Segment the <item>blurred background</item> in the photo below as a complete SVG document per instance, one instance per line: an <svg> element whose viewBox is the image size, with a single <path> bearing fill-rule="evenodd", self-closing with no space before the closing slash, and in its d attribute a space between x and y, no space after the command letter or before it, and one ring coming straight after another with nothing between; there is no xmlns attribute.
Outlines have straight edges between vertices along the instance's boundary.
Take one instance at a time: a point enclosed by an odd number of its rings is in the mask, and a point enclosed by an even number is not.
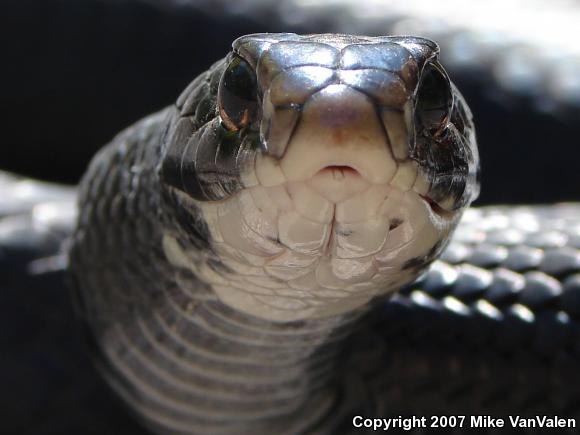
<svg viewBox="0 0 580 435"><path fill-rule="evenodd" d="M356 0L239 0L235 2L180 0L0 0L1 86L0 116L2 129L0 169L62 183L76 183L94 153L124 127L172 102L194 77L228 52L231 41L242 34L260 32L343 32L365 34L414 34L431 37L441 43L443 63L468 101L476 120L483 171L483 188L479 203L540 203L580 199L580 1L490 0L485 2ZM0 429L3 433L54 434L137 433L141 431L96 375L76 335L77 326L59 275L39 281L16 279L0 282L0 346L7 351L0 352Z"/></svg>
<svg viewBox="0 0 580 435"><path fill-rule="evenodd" d="M480 203L511 202L550 202L580 198L579 140L580 60L572 23L580 27L578 2L502 1L493 0L481 5L464 5L458 0L434 2L352 1L241 1L234 2L179 0L3 0L0 28L2 35L2 103L0 107L3 151L0 157L0 168L49 180L76 183L92 155L118 132L140 118L175 101L181 90L198 74L228 51L232 39L243 34L269 31L322 32L331 31L369 34L412 33L432 37L441 43L443 59L451 75L468 100L477 122L484 181Z"/></svg>

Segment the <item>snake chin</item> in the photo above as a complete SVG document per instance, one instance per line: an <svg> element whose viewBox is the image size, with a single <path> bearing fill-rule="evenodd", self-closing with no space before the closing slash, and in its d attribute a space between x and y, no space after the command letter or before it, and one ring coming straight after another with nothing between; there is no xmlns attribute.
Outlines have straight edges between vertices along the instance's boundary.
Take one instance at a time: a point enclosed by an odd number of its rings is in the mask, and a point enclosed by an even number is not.
<svg viewBox="0 0 580 435"><path fill-rule="evenodd" d="M422 197L412 190L404 191L390 185L368 183L353 170L329 166L318 174L323 180L288 182L274 186L259 185L244 189L225 201L198 203L210 233L213 258L201 258L195 249L189 250L169 235L164 239L165 254L173 264L189 268L201 279L211 285L222 302L238 310L270 320L286 321L335 315L368 303L372 298L395 290L418 275L441 252L459 216L441 218ZM322 187L327 177L337 183L355 178L361 182L357 189L339 198L325 195Z"/></svg>

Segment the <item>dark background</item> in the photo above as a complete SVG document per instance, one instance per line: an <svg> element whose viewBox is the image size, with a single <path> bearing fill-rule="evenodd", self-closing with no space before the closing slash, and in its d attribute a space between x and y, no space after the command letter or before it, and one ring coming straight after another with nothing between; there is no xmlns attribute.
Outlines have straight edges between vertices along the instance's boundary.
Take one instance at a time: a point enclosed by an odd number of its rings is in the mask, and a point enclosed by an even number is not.
<svg viewBox="0 0 580 435"><path fill-rule="evenodd" d="M263 15L253 20L245 16L231 16L217 10L212 15L189 7L159 8L140 0L7 0L1 1L0 28L1 137L0 168L43 179L75 184L94 152L122 129L140 118L173 102L188 82L227 52L233 39L241 34L268 31L325 31L333 29L332 16L319 16L306 27L281 25L276 17ZM27 281L17 273L0 284L0 431L4 433L53 434L138 433L140 429L97 376L81 343L79 325L75 320L60 276ZM580 199L580 153L578 113L574 108L565 108L556 114L537 112L529 99L511 97L495 88L483 70L449 71L469 102L477 122L483 170L483 188L480 203L549 202Z"/></svg>
<svg viewBox="0 0 580 435"><path fill-rule="evenodd" d="M241 34L265 31L325 31L333 29L332 16L321 16L305 26L281 24L277 18L266 13L253 20L241 15L234 16L220 12L218 3L212 16L188 6L161 8L143 1L67 0L25 1L5 0L0 21L2 48L2 102L0 109L2 124L2 152L0 156L0 168L49 180L76 183L94 152L122 129L140 118L173 102L188 82L227 52L232 40ZM580 153L578 111L567 108L559 115L537 112L531 101L499 93L484 71L475 69L470 71L449 71L465 95L476 117L483 170L483 188L480 203L533 202L551 202L579 199L580 171L578 164Z"/></svg>

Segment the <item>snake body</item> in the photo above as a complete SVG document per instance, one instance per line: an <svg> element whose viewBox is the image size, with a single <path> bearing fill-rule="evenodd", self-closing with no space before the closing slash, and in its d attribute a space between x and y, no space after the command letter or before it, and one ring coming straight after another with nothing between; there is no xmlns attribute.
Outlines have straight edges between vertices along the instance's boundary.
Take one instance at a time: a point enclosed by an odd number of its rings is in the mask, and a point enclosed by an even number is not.
<svg viewBox="0 0 580 435"><path fill-rule="evenodd" d="M234 238L241 232L235 209L254 204L235 199L256 188L247 174L254 154L269 155L258 133L241 161L224 158L226 148L211 146L238 133L205 139L202 156L187 143L205 128L214 132L219 84L231 57L214 65L185 91L175 105L142 121L120 134L94 161L80 188L80 206L70 265L80 313L100 371L146 427L160 433L363 433L352 425L351 416L380 417L451 415L506 417L510 415L580 417L578 368L580 329L580 206L572 203L547 206L499 206L468 209L438 260L425 256L425 244L413 251L408 273L353 304L344 291L370 291L360 255L370 253L370 241L339 245L352 268L334 270L362 281L336 288L281 288L268 279L255 248L270 249L277 239ZM101 48L109 35L139 34L139 43L131 41L130 52L142 46L167 70L191 69L202 53L187 29L203 27L207 19L222 38L244 21L247 31L345 32L359 34L421 34L439 42L442 63L469 97L486 153L485 185L502 182L507 192L518 192L516 176L528 187L515 198L537 201L576 197L574 171L562 171L559 178L529 177L544 172L544 164L517 169L511 159L490 159L489 148L514 147L524 159L550 143L566 157L575 145L571 135L579 101L577 31L578 6L571 2L490 1L475 12L461 3L319 1L243 2L131 0L127 3L96 0L81 7L65 2L69 17L58 7L46 10L50 33L67 35L53 40L57 59L81 21L83 45L93 38ZM141 433L116 405L92 387L100 384L70 341L73 322L67 315L55 277L67 264L66 254L54 256L73 228L77 190L2 175L0 179L0 274L5 311L2 317L8 369L4 369L4 429L12 433L30 432ZM269 117L247 101L230 102L223 125L233 129L253 118L231 109L244 106L257 120ZM177 65L155 55L142 35L159 33L164 44L178 47ZM306 99L286 108L290 114L328 82L314 74L304 92L298 79L288 95ZM301 250L296 268L312 267L312 257L332 257L333 250L317 252L299 239L285 237ZM318 199L299 211L323 226L328 198ZM482 100L502 108L486 127ZM364 215L373 201L360 193L352 210ZM523 132L517 119L523 113L543 122ZM315 146L300 159L307 166L321 157ZM455 188L459 215L476 191L460 196ZM261 202L279 207L283 192L279 190ZM91 126L81 116L67 121L81 125L85 138ZM537 188L549 181L551 196L537 196ZM284 137L269 147L274 155L284 148ZM377 90L395 79L381 74ZM237 249L215 249L223 241L233 242ZM51 289L32 293L40 280ZM128 53L110 48L113 60ZM557 165L557 158L545 157L545 166ZM123 87L126 101L132 101L130 86ZM363 92L374 80L359 80ZM298 282L312 286L318 275ZM334 70L317 58L314 66ZM326 285L333 274L318 273ZM273 228L262 220L264 235ZM180 162L204 162L198 168ZM398 287L420 273L417 281ZM182 81L174 75L163 83Z"/></svg>
<svg viewBox="0 0 580 435"><path fill-rule="evenodd" d="M70 266L81 309L100 366L110 384L152 430L164 433L348 433L353 415L377 416L427 411L429 383L417 373L427 369L431 385L445 375L458 383L440 401L468 396L472 398L444 409L481 413L509 382L492 383L497 363L470 363L452 350L431 360L415 358L397 349L397 338L419 332L422 315L452 320L422 333L431 342L460 333L471 321L489 322L489 333L467 335L469 344L509 355L510 344L501 347L506 321L529 323L542 332L541 316L552 326L575 323L580 265L578 205L552 209L469 211L442 259L424 273L444 250L462 213L478 193L478 161L469 109L437 60L438 47L428 39L408 37L358 37L339 35L260 34L237 39L230 54L192 82L174 106L147 118L125 131L95 157L80 187L79 216L70 255ZM558 356L574 342L574 332L551 350ZM565 371L552 370L556 380L546 388L558 390ZM524 381L515 400L534 396ZM385 295L406 286L389 305ZM404 313L412 305L418 317ZM570 413L570 401L560 407Z"/></svg>

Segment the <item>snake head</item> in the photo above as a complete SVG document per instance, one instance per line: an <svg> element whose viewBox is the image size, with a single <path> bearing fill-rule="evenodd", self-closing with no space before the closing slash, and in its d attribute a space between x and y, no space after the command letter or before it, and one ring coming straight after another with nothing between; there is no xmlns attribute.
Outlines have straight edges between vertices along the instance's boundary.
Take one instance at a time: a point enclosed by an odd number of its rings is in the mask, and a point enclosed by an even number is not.
<svg viewBox="0 0 580 435"><path fill-rule="evenodd" d="M276 313L292 311L291 306L306 306L318 315L333 313L399 287L415 278L443 250L465 207L477 196L479 164L472 118L466 103L438 60L439 48L434 42L420 37L400 36L371 37L329 34L301 36L287 33L247 35L234 41L232 53L191 84L178 101L176 114L168 129L161 168L161 181L201 207L219 259L239 272L244 264L259 268L265 276L259 283L230 274L227 289L214 282L214 288L221 298L239 306L241 299L252 299L241 304L254 314L265 311L247 307L264 304ZM244 297L233 295L232 288L244 289ZM300 301L291 295L307 293ZM335 300L334 304L324 304L325 298Z"/></svg>

